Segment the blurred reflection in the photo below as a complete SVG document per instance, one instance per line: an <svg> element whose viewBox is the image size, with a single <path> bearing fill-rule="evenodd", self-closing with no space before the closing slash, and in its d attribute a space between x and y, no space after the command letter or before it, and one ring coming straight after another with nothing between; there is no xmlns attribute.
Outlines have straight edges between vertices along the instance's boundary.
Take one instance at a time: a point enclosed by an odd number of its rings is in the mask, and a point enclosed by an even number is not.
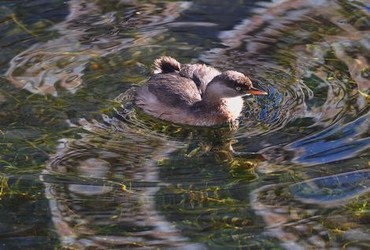
<svg viewBox="0 0 370 250"><path fill-rule="evenodd" d="M49 200L53 221L63 247L83 249L92 247L103 248L125 248L129 247L148 248L184 248L199 249L201 245L191 243L179 233L173 225L166 220L164 216L157 212L154 196L160 188L166 184L159 181L157 163L163 160L172 152L182 147L179 143L170 140L162 135L157 135L152 131L138 130L115 118L105 117L105 123L81 121L82 126L87 132L83 134L81 139L75 140L62 140L56 154L52 157L42 177L46 187L46 195Z"/></svg>
<svg viewBox="0 0 370 250"><path fill-rule="evenodd" d="M305 203L316 203L327 206L335 206L355 197L370 191L370 170L362 170L360 171L356 171L311 179L290 185L290 189L295 198Z"/></svg>
<svg viewBox="0 0 370 250"><path fill-rule="evenodd" d="M310 179L299 183L291 184L288 183L267 185L255 190L251 194L251 205L258 215L262 217L267 226L266 226L263 234L280 239L284 248L289 249L321 249L351 247L358 249L368 248L370 241L370 232L366 221L368 213L366 208L370 198L368 194L370 190L370 170L359 170L325 177Z"/></svg>
<svg viewBox="0 0 370 250"><path fill-rule="evenodd" d="M355 120L346 124L337 123L323 130L297 140L282 147L280 146L274 146L261 150L260 153L267 159L280 164L289 162L308 166L328 163L342 160L354 157L364 152L370 148L370 113L366 113Z"/></svg>
<svg viewBox="0 0 370 250"><path fill-rule="evenodd" d="M117 9L106 12L102 11L104 2L95 2L80 0L72 0L68 2L70 12L65 21L55 25L53 29L57 31L60 36L52 40L35 44L12 59L6 75L9 81L16 86L27 90L33 93L57 95L58 87L74 93L81 87L83 72L87 65L93 58L100 57L115 53L123 49L150 44L152 38L167 29L157 25L169 22L178 16L181 11L189 7L190 2L171 2L164 4L159 13L156 5L149 3L141 4L136 1L125 1L120 4L116 4Z"/></svg>

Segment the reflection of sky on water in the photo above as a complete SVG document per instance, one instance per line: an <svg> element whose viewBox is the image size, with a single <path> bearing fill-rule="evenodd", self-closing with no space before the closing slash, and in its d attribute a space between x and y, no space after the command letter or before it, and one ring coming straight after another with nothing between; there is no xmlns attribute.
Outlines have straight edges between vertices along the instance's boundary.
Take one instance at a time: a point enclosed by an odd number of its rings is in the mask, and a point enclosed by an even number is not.
<svg viewBox="0 0 370 250"><path fill-rule="evenodd" d="M362 170L324 177L316 178L290 185L290 189L295 198L307 203L316 203L320 205L334 205L343 204L344 201L354 198L370 191L370 170Z"/></svg>
<svg viewBox="0 0 370 250"><path fill-rule="evenodd" d="M367 188L359 188L355 185L369 183L369 177L368 173L359 171L338 175L339 179L344 181L342 185L335 181L336 176L320 178L289 185L290 183L267 185L252 191L250 196L251 204L257 215L262 217L266 225L263 234L280 240L283 247L287 249L317 249L340 248L344 245L348 244L352 247L362 249L369 244L370 231L369 231L366 213L366 205L369 200L365 190ZM310 196L310 192L318 192L318 194ZM331 192L336 192L338 195L327 195ZM333 184L338 184L334 188Z"/></svg>
<svg viewBox="0 0 370 250"><path fill-rule="evenodd" d="M284 147L288 150L295 152L295 157L293 158L293 162L306 165L313 165L329 163L334 161L338 161L350 158L360 154L370 147L370 138L369 134L370 128L370 113L368 113L347 124L341 124L337 123L330 127L320 132L298 140Z"/></svg>
<svg viewBox="0 0 370 250"><path fill-rule="evenodd" d="M370 130L370 113L366 113L352 121L344 124L338 122L327 128L304 137L296 139L295 141L284 146L274 146L261 150L261 153L268 159L277 161L276 156L281 157L281 162L288 161L295 164L307 165L305 166L324 164L347 159L354 157L362 153L366 153L370 145L369 128ZM285 154L288 158L280 156Z"/></svg>

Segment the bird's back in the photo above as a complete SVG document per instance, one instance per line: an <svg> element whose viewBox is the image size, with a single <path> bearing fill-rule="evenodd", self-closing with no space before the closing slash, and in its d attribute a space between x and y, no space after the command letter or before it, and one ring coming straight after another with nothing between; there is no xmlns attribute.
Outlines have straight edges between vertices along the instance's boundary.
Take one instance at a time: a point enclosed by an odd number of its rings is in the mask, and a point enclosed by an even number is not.
<svg viewBox="0 0 370 250"><path fill-rule="evenodd" d="M183 77L176 73L170 73L168 74L157 74L150 78L147 84L149 91L158 98L159 101L168 105L175 106L191 105L195 102L201 100L201 95L200 97L199 91L195 83L190 79Z"/></svg>
<svg viewBox="0 0 370 250"><path fill-rule="evenodd" d="M153 75L148 81L147 84L139 88L136 93L135 101L136 105L142 109L145 112L153 116L179 123L182 120L187 119L186 115L188 114L189 107L196 102L200 101L201 97L198 89L195 83L190 79L181 76L177 73L162 73Z"/></svg>

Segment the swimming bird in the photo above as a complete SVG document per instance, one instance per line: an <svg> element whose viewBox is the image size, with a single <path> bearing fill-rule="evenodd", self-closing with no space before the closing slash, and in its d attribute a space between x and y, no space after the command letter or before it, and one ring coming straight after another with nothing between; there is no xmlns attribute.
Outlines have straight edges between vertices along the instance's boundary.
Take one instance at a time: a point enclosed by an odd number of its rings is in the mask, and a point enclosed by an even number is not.
<svg viewBox="0 0 370 250"><path fill-rule="evenodd" d="M162 56L154 61L154 73L144 85L137 89L135 97L135 104L146 113L157 118L179 124L183 124L197 126L211 126L232 123L239 117L243 107L243 96L252 95L267 95L267 92L253 87L251 80L242 73L233 70L229 70L222 72L213 67L202 64L181 64L174 58L167 56Z"/></svg>

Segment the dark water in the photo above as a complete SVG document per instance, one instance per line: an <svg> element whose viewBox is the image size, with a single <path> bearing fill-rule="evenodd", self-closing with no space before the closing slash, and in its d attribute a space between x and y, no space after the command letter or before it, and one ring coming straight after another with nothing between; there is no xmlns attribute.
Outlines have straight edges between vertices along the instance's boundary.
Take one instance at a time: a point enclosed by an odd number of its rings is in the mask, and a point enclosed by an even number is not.
<svg viewBox="0 0 370 250"><path fill-rule="evenodd" d="M125 248L158 249L370 249L370 105L370 3L366 1L193 1L189 2L173 1L24 1L0 1L0 74L0 171L0 249L120 249ZM149 76L152 61L160 55L170 55L182 62L203 62L222 69L234 69L248 74L256 85L269 92L269 96L247 99L238 130L231 131L227 128L208 129L179 126L151 119L132 108L129 94L132 87L140 85Z"/></svg>

